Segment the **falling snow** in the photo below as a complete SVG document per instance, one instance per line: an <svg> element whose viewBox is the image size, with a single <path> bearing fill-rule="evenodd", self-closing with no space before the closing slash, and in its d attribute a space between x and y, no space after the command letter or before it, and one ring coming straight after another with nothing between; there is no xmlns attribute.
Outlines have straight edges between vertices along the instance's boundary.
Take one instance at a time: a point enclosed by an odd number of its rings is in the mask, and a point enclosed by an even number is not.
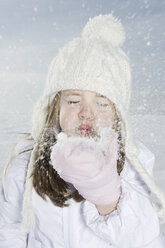
<svg viewBox="0 0 165 248"><path fill-rule="evenodd" d="M124 48L127 53L130 57L132 68L132 93L129 117L129 122L135 136L139 139L156 154L155 173L156 180L163 188L165 173L164 165L165 137L164 127L165 119L165 89L164 85L165 77L165 55L164 50L165 28L164 21L165 3L163 0L157 1L151 1L147 0L139 1L134 0L118 1L95 0L95 4L91 1L84 0L78 1L58 1L19 1L14 5L9 4L9 0L6 0L0 10L1 14L0 37L0 47L1 53L0 70L1 92L0 90L1 108L1 121L0 125L1 135L1 172L6 162L10 151L13 146L21 137L20 132L30 132L32 123L32 114L34 105L42 93L49 65L52 59L57 53L59 48L67 42L80 34L82 28L88 19L98 14L104 14L113 13L122 21L126 31L126 41Z"/></svg>

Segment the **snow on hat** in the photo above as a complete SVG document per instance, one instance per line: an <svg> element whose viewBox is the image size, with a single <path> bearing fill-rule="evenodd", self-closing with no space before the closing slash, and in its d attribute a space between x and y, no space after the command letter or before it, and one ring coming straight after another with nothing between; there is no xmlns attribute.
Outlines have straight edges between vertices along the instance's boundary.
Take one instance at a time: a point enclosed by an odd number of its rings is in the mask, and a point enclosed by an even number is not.
<svg viewBox="0 0 165 248"><path fill-rule="evenodd" d="M125 155L128 160L140 175L144 181L159 200L162 206L159 210L159 216L165 220L165 209L162 207L165 206L165 199L163 194L139 162L138 157L139 151L133 140L130 128L128 127L127 118L127 114L130 100L131 74L129 59L122 49L122 46L125 40L125 34L124 29L120 21L115 18L110 14L106 15L100 15L93 18L90 18L83 30L81 36L73 39L62 48L52 62L48 73L46 85L42 96L39 100L35 107L33 115L33 121L32 136L36 143L36 147L42 132L46 124L47 106L53 101L56 94L62 90L73 89L94 91L107 97L115 104L116 111L121 121L121 127L122 137L125 144ZM23 221L24 227L28 230L34 226L34 217L31 202L32 179L30 176L32 172L35 159L35 153L36 149L35 146L32 152L27 175L23 206Z"/></svg>

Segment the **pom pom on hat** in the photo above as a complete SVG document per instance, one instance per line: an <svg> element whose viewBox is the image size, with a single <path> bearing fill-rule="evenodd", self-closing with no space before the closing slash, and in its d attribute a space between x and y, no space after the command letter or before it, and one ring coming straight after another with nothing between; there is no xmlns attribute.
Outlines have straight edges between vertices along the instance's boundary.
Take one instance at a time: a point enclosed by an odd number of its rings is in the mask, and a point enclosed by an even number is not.
<svg viewBox="0 0 165 248"><path fill-rule="evenodd" d="M112 44L114 47L118 47L122 46L125 40L125 32L123 27L120 21L116 18L110 14L108 15L100 15L93 18L89 18L89 20L84 28L82 32L82 37L85 39L93 38L94 39L98 39L98 38Z"/></svg>

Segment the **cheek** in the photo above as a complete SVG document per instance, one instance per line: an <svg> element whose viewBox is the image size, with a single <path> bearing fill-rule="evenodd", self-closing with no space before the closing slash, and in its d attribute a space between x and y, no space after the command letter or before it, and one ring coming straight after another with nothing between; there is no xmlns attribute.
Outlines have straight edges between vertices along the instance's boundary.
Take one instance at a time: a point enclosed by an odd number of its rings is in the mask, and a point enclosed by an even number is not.
<svg viewBox="0 0 165 248"><path fill-rule="evenodd" d="M96 126L101 127L112 127L114 120L114 113L110 112L103 112L105 113L101 113L98 115Z"/></svg>
<svg viewBox="0 0 165 248"><path fill-rule="evenodd" d="M65 108L61 108L60 113L60 117L59 119L61 128L63 129L61 130L72 130L74 127L77 121L77 114L73 110Z"/></svg>

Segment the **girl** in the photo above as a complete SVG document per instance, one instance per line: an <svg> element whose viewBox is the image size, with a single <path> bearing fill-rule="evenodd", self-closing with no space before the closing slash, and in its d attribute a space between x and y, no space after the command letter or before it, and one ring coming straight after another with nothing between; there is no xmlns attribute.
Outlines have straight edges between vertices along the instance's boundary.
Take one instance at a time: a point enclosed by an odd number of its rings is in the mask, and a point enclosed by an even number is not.
<svg viewBox="0 0 165 248"><path fill-rule="evenodd" d="M1 198L0 247L57 248L95 247L100 248L107 247L138 248L165 248L165 240L159 229L159 219L165 221L164 210L165 199L163 194L154 183L152 173L155 156L138 140L133 141L127 121L126 114L128 109L130 97L130 81L131 83L129 60L121 47L126 37L121 23L111 15L100 15L90 19L84 28L81 36L66 44L53 61L48 76L44 94L38 102L34 110L32 133L18 143L14 149L12 158L4 171L3 184L1 191ZM151 192L158 198L159 204L151 201Z"/></svg>

